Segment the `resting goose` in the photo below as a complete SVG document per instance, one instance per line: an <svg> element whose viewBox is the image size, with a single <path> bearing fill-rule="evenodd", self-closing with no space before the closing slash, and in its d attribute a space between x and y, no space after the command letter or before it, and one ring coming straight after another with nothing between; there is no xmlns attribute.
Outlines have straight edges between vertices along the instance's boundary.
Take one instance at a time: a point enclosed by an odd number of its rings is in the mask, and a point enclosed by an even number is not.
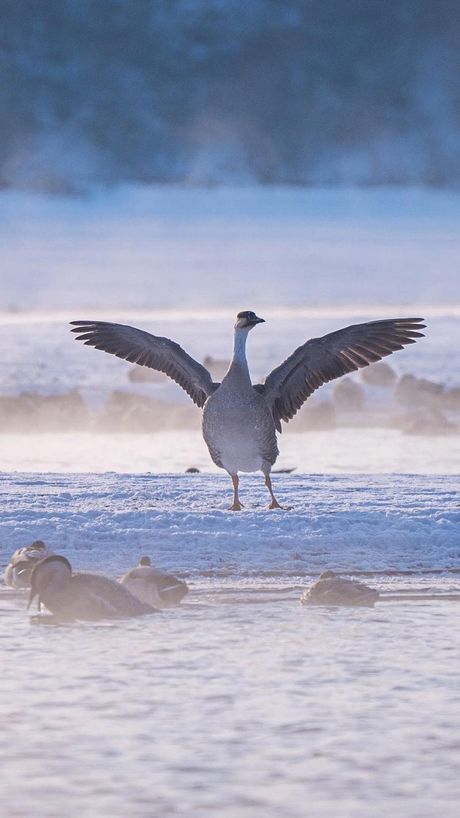
<svg viewBox="0 0 460 818"><path fill-rule="evenodd" d="M372 607L379 598L379 592L363 583L353 580L345 579L331 571L325 571L320 576L317 582L301 595L301 603L305 605L315 605L335 607L347 606L354 607Z"/></svg>
<svg viewBox="0 0 460 818"><path fill-rule="evenodd" d="M135 596L142 601L156 608L172 607L179 604L188 591L186 583L169 574L163 572L151 566L151 560L147 555L140 558L139 565L129 571L120 579L120 583L125 587Z"/></svg>
<svg viewBox="0 0 460 818"><path fill-rule="evenodd" d="M28 608L37 596L39 608L41 603L58 619L62 621L111 619L137 616L154 613L153 607L142 602L117 582L100 575L88 573L73 573L70 562L64 556L54 555L42 560L35 565L31 578L31 588L28 603Z"/></svg>
<svg viewBox="0 0 460 818"><path fill-rule="evenodd" d="M99 321L74 321L72 331L77 333L77 340L131 362L162 371L179 384L203 411L203 435L214 463L228 472L232 479L234 492L232 511L239 511L242 507L238 496L239 472L262 471L271 500L269 509L281 508L274 495L270 477L271 468L278 455L276 431L281 432L281 421L288 422L312 393L324 383L377 361L421 337L424 326L420 318L387 319L358 324L309 340L297 349L260 384L252 385L246 357L246 343L249 331L264 321L252 311L238 312L234 329L234 351L229 368L221 383L214 382L208 370L189 355L176 342L129 326Z"/></svg>
<svg viewBox="0 0 460 818"><path fill-rule="evenodd" d="M30 545L22 547L16 550L12 556L4 574L4 580L7 585L16 589L26 589L30 587L30 582L32 571L36 563L52 553L43 541L37 540Z"/></svg>

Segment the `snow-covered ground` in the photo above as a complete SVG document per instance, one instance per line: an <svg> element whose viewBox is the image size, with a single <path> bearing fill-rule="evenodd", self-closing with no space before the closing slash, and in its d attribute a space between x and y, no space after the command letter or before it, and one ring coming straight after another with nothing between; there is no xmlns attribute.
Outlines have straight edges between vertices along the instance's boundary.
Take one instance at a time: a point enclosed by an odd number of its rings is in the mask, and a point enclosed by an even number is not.
<svg viewBox="0 0 460 818"><path fill-rule="evenodd" d="M279 574L313 574L325 569L393 571L460 567L460 541L458 536L460 513L457 479L429 476L310 476L280 475L275 478L275 489L281 503L293 507L290 511L268 511L266 491L260 476L245 476L241 484L241 497L246 509L238 515L227 510L231 502L231 483L227 477L214 475L27 475L2 475L1 480L0 530L3 560L18 546L39 538L66 554L78 568L90 567L113 574L124 571L146 551L160 566L196 575L214 571L238 576L250 573L262 576L274 571Z"/></svg>

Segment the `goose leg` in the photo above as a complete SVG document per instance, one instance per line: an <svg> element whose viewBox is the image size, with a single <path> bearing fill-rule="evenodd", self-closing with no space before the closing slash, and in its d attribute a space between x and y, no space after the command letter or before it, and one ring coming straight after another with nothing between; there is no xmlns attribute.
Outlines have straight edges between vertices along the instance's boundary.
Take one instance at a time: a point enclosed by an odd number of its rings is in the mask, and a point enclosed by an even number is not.
<svg viewBox="0 0 460 818"><path fill-rule="evenodd" d="M230 510L235 511L240 511L243 507L240 502L238 494L239 478L237 474L232 474L231 477L233 485L234 495L233 500L233 504Z"/></svg>
<svg viewBox="0 0 460 818"><path fill-rule="evenodd" d="M265 484L267 487L270 494L271 500L269 507L269 509L278 509L291 510L287 507L284 507L279 504L275 497L273 492L270 474L266 472L265 477Z"/></svg>

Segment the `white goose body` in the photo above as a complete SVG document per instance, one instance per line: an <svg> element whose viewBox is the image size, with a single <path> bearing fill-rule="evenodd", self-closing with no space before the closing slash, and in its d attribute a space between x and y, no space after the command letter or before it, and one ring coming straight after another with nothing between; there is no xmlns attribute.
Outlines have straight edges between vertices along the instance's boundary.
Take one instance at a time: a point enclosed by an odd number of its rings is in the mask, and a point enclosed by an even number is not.
<svg viewBox="0 0 460 818"><path fill-rule="evenodd" d="M174 576L152 567L150 558L144 555L137 566L129 571L118 581L140 600L156 609L160 609L178 605L188 592L187 584Z"/></svg>
<svg viewBox="0 0 460 818"><path fill-rule="evenodd" d="M253 385L250 379L245 348L249 331L264 320L251 311L238 312L235 328L233 359L221 384L213 382L210 372L182 349L176 342L129 326L97 321L72 321L78 340L128 361L163 372L177 382L203 411L203 435L213 461L228 472L232 479L234 493L232 511L239 511L242 507L238 496L239 472L262 471L271 500L269 508L281 508L273 494L270 472L278 454L276 431L281 432L281 421L288 422L312 393L324 383L380 360L422 337L421 329L425 326L420 318L385 319L350 326L307 341L270 373L262 384Z"/></svg>
<svg viewBox="0 0 460 818"><path fill-rule="evenodd" d="M223 382L218 391L208 399L203 411L203 435L213 461L231 475L240 472L248 473L263 470L264 465L271 465L275 462L278 452L274 427L270 413L262 397L256 393L252 395L241 392L236 394L233 390L234 380L229 376L227 382Z"/></svg>
<svg viewBox="0 0 460 818"><path fill-rule="evenodd" d="M203 435L213 461L231 475L235 475L239 472L253 472L261 470L268 473L278 454L276 432L271 413L264 397L251 384L245 349L248 331L236 328L234 354L229 369L222 382L205 403L203 414Z"/></svg>

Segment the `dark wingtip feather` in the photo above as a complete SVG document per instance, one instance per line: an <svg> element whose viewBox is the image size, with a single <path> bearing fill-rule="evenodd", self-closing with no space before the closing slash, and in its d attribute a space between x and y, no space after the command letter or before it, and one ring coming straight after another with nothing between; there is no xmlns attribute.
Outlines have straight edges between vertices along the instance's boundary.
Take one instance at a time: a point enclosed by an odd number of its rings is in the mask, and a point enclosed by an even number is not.
<svg viewBox="0 0 460 818"><path fill-rule="evenodd" d="M91 321L73 321L69 322L71 327L72 327L70 331L73 333L85 332L91 329L95 329L95 322Z"/></svg>

